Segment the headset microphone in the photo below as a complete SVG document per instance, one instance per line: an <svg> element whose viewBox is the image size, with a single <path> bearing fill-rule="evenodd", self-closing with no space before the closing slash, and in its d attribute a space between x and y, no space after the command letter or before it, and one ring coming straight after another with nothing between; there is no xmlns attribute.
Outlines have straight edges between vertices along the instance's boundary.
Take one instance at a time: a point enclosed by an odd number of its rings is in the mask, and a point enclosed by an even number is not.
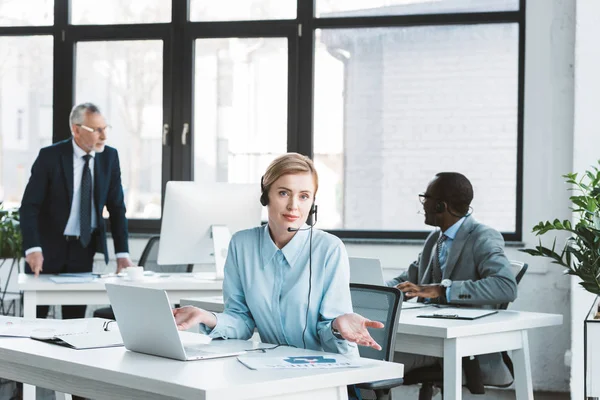
<svg viewBox="0 0 600 400"><path fill-rule="evenodd" d="M289 232L293 232L309 230L317 223L318 210L318 206L314 204L313 204L309 213L309 217L314 214L314 222L310 223L308 228L300 228L288 227L287 230Z"/></svg>

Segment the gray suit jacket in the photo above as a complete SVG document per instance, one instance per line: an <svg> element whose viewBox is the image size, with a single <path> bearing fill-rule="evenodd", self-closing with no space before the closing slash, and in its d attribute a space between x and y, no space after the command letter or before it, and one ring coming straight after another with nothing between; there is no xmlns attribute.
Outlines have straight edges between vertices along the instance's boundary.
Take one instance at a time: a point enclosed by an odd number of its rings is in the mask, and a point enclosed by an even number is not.
<svg viewBox="0 0 600 400"><path fill-rule="evenodd" d="M443 274L443 279L452 279L452 284L448 303L463 306L473 306L489 308L497 308L500 304L514 301L517 295L517 284L514 276L510 269L510 263L504 252L504 241L500 233L494 229L478 222L473 217L468 216L458 231L450 249L446 265ZM439 229L430 234L426 240L423 250L416 261L412 263L406 271L397 277L387 282L387 286L394 286L402 282L408 281L417 284L427 284L432 283L432 266L435 254L435 245L441 233ZM478 357L481 366L483 383L501 385L509 383L512 379L499 353Z"/></svg>

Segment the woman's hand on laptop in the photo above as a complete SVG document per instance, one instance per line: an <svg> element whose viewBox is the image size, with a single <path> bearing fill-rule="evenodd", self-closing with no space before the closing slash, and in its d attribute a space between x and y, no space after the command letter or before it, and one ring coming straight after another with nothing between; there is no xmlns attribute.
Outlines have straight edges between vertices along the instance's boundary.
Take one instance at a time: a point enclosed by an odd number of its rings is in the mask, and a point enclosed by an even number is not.
<svg viewBox="0 0 600 400"><path fill-rule="evenodd" d="M212 329L216 326L217 320L214 314L205 310L192 306L185 306L183 307L173 309L173 313L177 326L178 330L186 330L197 324L203 323L207 328Z"/></svg>

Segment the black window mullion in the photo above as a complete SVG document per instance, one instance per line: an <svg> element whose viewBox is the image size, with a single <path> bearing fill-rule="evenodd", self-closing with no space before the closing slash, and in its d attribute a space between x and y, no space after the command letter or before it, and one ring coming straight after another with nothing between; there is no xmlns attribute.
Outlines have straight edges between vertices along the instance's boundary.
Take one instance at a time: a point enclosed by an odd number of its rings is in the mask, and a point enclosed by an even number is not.
<svg viewBox="0 0 600 400"><path fill-rule="evenodd" d="M171 140L172 147L173 167L172 180L187 181L192 179L193 165L193 145L192 124L193 68L193 41L188 37L189 21L189 0L182 1L173 0L173 27L174 31L173 38L175 42L173 48L173 121ZM185 122L189 125L189 131L187 135L187 145L183 146L181 136Z"/></svg>
<svg viewBox="0 0 600 400"><path fill-rule="evenodd" d="M288 143L288 150L297 152L313 158L313 122L314 78L314 26L315 0L298 0L298 20L300 25L301 35L299 38L298 61L298 124L296 140Z"/></svg>
<svg viewBox="0 0 600 400"><path fill-rule="evenodd" d="M327 18L314 18L315 29L324 28L357 28L380 27L402 27L458 25L504 23L519 22L521 18L521 11L507 11L505 12L455 13L441 14L392 15L374 16L358 16Z"/></svg>
<svg viewBox="0 0 600 400"><path fill-rule="evenodd" d="M524 160L524 103L525 81L525 55L526 23L526 0L520 0L519 16L519 20L518 79L518 100L517 121L518 125L517 130L517 148L516 191L516 217L514 238L508 237L513 234L504 234L506 240L521 241L523 228L523 182Z"/></svg>
<svg viewBox="0 0 600 400"><path fill-rule="evenodd" d="M68 27L70 11L69 0L55 0L54 11L54 28L53 69L53 142L57 142L69 138L71 135L68 124L68 117L71 109L74 96L73 74L74 56L72 43L67 42L66 33Z"/></svg>

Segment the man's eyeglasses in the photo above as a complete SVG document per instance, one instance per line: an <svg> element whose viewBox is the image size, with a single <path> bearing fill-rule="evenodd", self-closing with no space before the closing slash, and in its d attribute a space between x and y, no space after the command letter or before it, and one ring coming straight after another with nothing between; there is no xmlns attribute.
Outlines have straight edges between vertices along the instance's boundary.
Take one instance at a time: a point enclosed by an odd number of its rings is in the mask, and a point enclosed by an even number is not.
<svg viewBox="0 0 600 400"><path fill-rule="evenodd" d="M106 126L102 128L97 128L95 129L82 124L76 124L76 126L80 127L91 133L97 132L98 133L102 133L106 134L110 131L112 127L109 125Z"/></svg>
<svg viewBox="0 0 600 400"><path fill-rule="evenodd" d="M427 199L433 199L433 197L429 195L425 194L419 194L418 196L421 204L424 204Z"/></svg>

